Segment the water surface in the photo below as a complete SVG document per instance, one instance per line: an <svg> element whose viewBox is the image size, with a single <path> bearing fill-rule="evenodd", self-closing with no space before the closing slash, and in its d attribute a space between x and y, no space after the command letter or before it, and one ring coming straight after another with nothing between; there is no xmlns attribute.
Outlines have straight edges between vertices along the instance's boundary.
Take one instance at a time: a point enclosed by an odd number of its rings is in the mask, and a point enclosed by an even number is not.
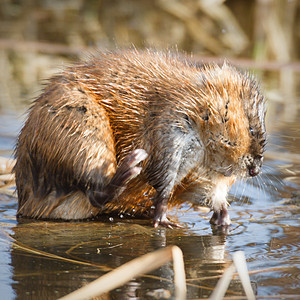
<svg viewBox="0 0 300 300"><path fill-rule="evenodd" d="M210 295L217 281L231 261L232 255L235 251L241 250L245 252L252 284L258 296L281 295L295 299L300 296L300 254L299 250L300 184L300 156L299 152L300 140L300 125L297 120L291 123L278 122L271 130L263 173L255 179L235 184L230 193L230 213L233 224L227 232L219 231L209 225L210 213L193 210L187 205L171 212L171 217L180 223L184 227L171 230L163 228L153 229L149 220L140 220L108 218L102 221L84 222L58 222L30 221L18 222L15 217L17 205L15 196L0 194L0 266L0 289L1 299L55 299L69 293L115 268L141 255L169 245L177 245L183 250L188 286L188 298L205 298ZM112 291L106 299L153 299L153 292L163 288L165 298L173 294L173 270L171 262L148 275L134 279L124 286ZM0 115L0 156L10 156L15 143L15 138L23 117L15 114ZM243 295L240 283L235 276L226 296ZM157 297L162 298L162 293Z"/></svg>

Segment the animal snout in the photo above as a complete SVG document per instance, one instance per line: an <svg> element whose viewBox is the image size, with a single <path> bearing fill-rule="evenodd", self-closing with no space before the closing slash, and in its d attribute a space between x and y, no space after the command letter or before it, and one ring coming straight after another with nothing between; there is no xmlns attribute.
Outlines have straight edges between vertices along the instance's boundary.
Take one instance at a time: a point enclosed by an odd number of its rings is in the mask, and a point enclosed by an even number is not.
<svg viewBox="0 0 300 300"><path fill-rule="evenodd" d="M257 155L253 160L248 166L249 175L252 177L257 176L260 172L262 164L263 157L261 155Z"/></svg>

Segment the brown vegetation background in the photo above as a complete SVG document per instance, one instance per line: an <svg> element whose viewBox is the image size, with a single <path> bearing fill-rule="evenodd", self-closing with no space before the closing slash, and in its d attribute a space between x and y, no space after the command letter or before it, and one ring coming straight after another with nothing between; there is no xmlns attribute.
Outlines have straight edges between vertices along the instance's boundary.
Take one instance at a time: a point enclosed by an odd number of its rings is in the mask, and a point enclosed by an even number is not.
<svg viewBox="0 0 300 300"><path fill-rule="evenodd" d="M135 46L137 48L153 47L159 49L174 48L191 53L198 59L204 62L226 57L238 66L255 69L264 81L269 94L268 98L278 103L288 103L285 107L286 115L290 118L291 114L296 116L299 105L299 93L296 82L299 78L300 66L299 62L300 56L299 48L300 32L300 9L299 0L230 0L226 1L218 0L87 0L1 0L0 8L0 111L22 109L40 92L42 81L66 65L99 49L110 49Z"/></svg>

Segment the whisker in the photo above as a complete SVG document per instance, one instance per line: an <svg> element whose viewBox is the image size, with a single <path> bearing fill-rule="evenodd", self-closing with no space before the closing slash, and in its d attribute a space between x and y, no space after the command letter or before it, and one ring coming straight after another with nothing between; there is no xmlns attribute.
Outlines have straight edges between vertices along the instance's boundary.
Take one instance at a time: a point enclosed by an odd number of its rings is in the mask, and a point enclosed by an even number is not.
<svg viewBox="0 0 300 300"><path fill-rule="evenodd" d="M286 185L282 179L277 175L274 175L274 170L273 168L269 166L265 166L265 171L267 171L268 172L264 172L263 181L267 187L272 187L268 190L273 193L274 191L278 192L281 190L279 189L284 189Z"/></svg>
<svg viewBox="0 0 300 300"><path fill-rule="evenodd" d="M248 181L246 178L243 178L244 184L243 184L242 199L242 204L250 203L249 202L249 197L245 195L247 194L245 192L247 187Z"/></svg>
<svg viewBox="0 0 300 300"><path fill-rule="evenodd" d="M264 180L264 179L260 173L256 179L256 180L258 187L258 199L260 199L261 190L263 193L263 199L267 199L267 191L266 184Z"/></svg>

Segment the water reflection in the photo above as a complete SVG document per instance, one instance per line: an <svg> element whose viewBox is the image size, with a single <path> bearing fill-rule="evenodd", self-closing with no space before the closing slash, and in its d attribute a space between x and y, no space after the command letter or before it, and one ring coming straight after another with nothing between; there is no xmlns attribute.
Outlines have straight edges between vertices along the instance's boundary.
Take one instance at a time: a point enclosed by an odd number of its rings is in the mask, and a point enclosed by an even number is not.
<svg viewBox="0 0 300 300"><path fill-rule="evenodd" d="M37 222L24 222L14 227L12 236L16 241L13 245L11 255L11 265L13 269L13 288L19 298L26 299L50 299L60 297L95 279L111 269L121 265L135 257L168 245L179 245L187 259L186 270L188 278L198 278L222 274L224 269L228 262L225 258L225 242L227 238L223 235L191 236L186 229L169 230L165 229L154 230L149 226L143 226L126 222L122 223L81 222L73 223ZM121 295L125 292L131 294L138 290L139 297L145 296L148 291L158 287L171 291L173 290L173 269L171 264L167 264L152 273L152 276L145 276L139 279L132 281L123 288L112 293ZM194 295L198 295L200 290L202 294L209 294L213 286L201 288L194 281L194 287L188 292ZM45 257L44 253L54 254L58 257ZM33 249L41 251L41 253L32 253ZM64 258L73 260L65 262Z"/></svg>

